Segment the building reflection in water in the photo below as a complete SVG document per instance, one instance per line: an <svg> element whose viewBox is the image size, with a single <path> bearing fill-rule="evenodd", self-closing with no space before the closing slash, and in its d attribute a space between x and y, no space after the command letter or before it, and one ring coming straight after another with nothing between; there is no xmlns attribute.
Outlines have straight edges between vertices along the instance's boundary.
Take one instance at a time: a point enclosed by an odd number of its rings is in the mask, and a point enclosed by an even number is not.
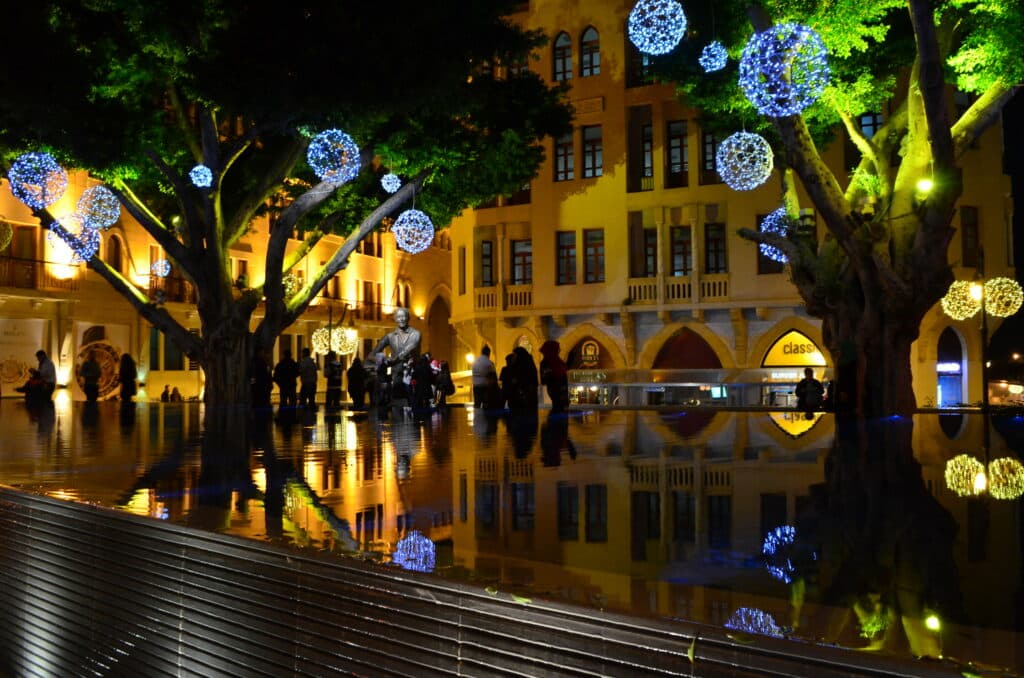
<svg viewBox="0 0 1024 678"><path fill-rule="evenodd" d="M603 411L513 419L461 408L417 420L398 415L379 420L371 414L307 415L251 427L252 454L226 461L202 452L199 404L139 404L128 427L116 404L104 403L88 415L61 402L45 417L9 400L0 407L0 482L59 497L113 506L159 519L322 552L353 553L513 593L644 615L681 618L756 633L770 633L895 653L953 656L1020 670L1022 569L1022 502L959 497L943 483L947 460L982 443L981 417L920 415L914 419L913 456L836 446L834 417L791 412ZM1004 442L1014 436L993 435L993 456L1021 456Z"/></svg>

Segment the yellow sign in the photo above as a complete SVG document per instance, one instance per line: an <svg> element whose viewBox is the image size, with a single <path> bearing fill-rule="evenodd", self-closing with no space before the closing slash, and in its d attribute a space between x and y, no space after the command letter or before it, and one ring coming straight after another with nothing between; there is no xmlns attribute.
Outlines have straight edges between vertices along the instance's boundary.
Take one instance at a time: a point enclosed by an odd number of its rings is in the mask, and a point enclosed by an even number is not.
<svg viewBox="0 0 1024 678"><path fill-rule="evenodd" d="M804 334L795 330L791 330L778 339L768 351L762 363L762 367L789 367L800 366L823 367L827 364L818 346Z"/></svg>
<svg viewBox="0 0 1024 678"><path fill-rule="evenodd" d="M781 411L769 413L770 420L783 431L794 438L798 438L814 427L823 416L821 412L806 413L797 411Z"/></svg>

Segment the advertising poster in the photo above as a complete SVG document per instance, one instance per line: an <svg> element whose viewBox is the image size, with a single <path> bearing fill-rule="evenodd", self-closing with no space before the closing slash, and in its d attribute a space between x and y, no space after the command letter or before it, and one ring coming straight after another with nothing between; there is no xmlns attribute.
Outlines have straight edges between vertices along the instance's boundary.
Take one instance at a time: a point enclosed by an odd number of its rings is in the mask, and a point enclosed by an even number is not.
<svg viewBox="0 0 1024 678"><path fill-rule="evenodd" d="M28 380L30 368L35 368L38 364L35 354L43 345L45 325L46 321L42 319L0 319L0 389L4 394L11 395L16 387L20 387Z"/></svg>
<svg viewBox="0 0 1024 678"><path fill-rule="evenodd" d="M99 364L101 371L99 386L99 398L104 399L118 393L119 384L117 379L121 354L128 349L130 336L128 325L110 324L96 324L88 322L75 322L75 330L77 351L75 356L74 367L75 380L78 385L78 391L82 391L83 381L79 375L81 366L88 358L91 353Z"/></svg>

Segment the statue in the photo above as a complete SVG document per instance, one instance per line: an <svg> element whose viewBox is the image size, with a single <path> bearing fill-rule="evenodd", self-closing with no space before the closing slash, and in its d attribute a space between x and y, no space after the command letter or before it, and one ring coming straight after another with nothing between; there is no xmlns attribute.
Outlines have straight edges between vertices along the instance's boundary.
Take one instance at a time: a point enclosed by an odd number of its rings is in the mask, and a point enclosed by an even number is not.
<svg viewBox="0 0 1024 678"><path fill-rule="evenodd" d="M402 386L406 361L410 358L414 358L418 355L421 338L421 333L416 329L409 327L409 313L407 309L399 307L394 311L394 318L397 325L396 329L384 336L377 344L373 350L372 354L380 354L384 348L390 348L390 356L383 362L391 368L391 390L393 394L403 392Z"/></svg>

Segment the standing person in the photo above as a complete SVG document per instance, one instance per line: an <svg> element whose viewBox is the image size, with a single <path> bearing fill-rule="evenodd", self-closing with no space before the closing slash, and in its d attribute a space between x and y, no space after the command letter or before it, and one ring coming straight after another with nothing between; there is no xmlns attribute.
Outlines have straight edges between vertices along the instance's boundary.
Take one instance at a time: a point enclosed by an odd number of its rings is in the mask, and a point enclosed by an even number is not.
<svg viewBox="0 0 1024 678"><path fill-rule="evenodd" d="M174 387L169 396L168 402L182 402L183 400L182 396L178 388L179 387Z"/></svg>
<svg viewBox="0 0 1024 678"><path fill-rule="evenodd" d="M536 365L531 354L523 346L517 346L513 352L515 356L513 366L514 388L509 397L509 406L513 413L520 412L536 412L538 405L538 374Z"/></svg>
<svg viewBox="0 0 1024 678"><path fill-rule="evenodd" d="M170 397L171 393L169 384L167 384L162 392L160 397L160 401L165 403L170 401Z"/></svg>
<svg viewBox="0 0 1024 678"><path fill-rule="evenodd" d="M283 349L282 357L275 367L273 373L273 381L278 386L280 407L295 407L296 401L297 381L299 377L299 370L298 363L292 358L291 349Z"/></svg>
<svg viewBox="0 0 1024 678"><path fill-rule="evenodd" d="M563 413L567 411L569 403L568 382L568 371L566 363L560 357L560 344L554 340L548 340L541 346L540 351L543 357L540 364L540 383L546 386L548 395L551 402L551 413Z"/></svg>
<svg viewBox="0 0 1024 678"><path fill-rule="evenodd" d="M814 373L812 368L808 367L803 371L805 376L797 385L795 391L797 398L797 408L806 412L810 412L820 409L822 405L824 397L824 389L820 381L814 378Z"/></svg>
<svg viewBox="0 0 1024 678"><path fill-rule="evenodd" d="M510 400L510 395L514 388L514 371L515 353L506 354L505 363L499 374L501 404L501 408L507 407Z"/></svg>
<svg viewBox="0 0 1024 678"><path fill-rule="evenodd" d="M90 351L87 360L80 366L79 375L83 380L83 388L88 402L93 403L97 402L99 394L99 382L102 372L95 355L95 351Z"/></svg>
<svg viewBox="0 0 1024 678"><path fill-rule="evenodd" d="M402 391L402 386L406 363L410 358L414 359L418 354L421 339L421 335L419 331L409 326L409 313L407 309L400 307L394 311L394 319L397 326L393 331L385 335L373 349L372 354L379 354L386 348L390 348L390 356L383 362L391 367L392 398L398 398L397 393Z"/></svg>
<svg viewBox="0 0 1024 678"><path fill-rule="evenodd" d="M434 393L434 374L432 369L430 355L425 352L416 362L413 368L413 376L414 382L412 407L419 409L429 409L433 403Z"/></svg>
<svg viewBox="0 0 1024 678"><path fill-rule="evenodd" d="M472 383L474 402L474 408L480 408L485 406L487 399L487 393L490 382L489 376L494 374L495 380L497 377L496 370L494 365L490 358L491 350L488 345L484 345L481 351L481 355L474 360L472 367Z"/></svg>
<svg viewBox="0 0 1024 678"><path fill-rule="evenodd" d="M363 409L365 405L366 385L366 370L356 354L354 355L351 364L346 372L348 393L355 409Z"/></svg>
<svg viewBox="0 0 1024 678"><path fill-rule="evenodd" d="M123 403L130 403L137 390L137 370L135 360L127 353L123 353L121 356L118 378L120 385L120 398Z"/></svg>
<svg viewBox="0 0 1024 678"><path fill-rule="evenodd" d="M455 387L447 361L441 361L439 370L436 379L436 403L438 408L445 408L447 405L447 398L455 393Z"/></svg>
<svg viewBox="0 0 1024 678"><path fill-rule="evenodd" d="M299 406L305 406L312 409L316 409L316 395L319 367L311 356L311 350L308 348L303 348L302 353L302 357L298 364L299 375L301 386L299 396Z"/></svg>
<svg viewBox="0 0 1024 678"><path fill-rule="evenodd" d="M327 384L326 399L325 405L328 410L341 409L342 380L344 372L344 368L335 351L329 351L326 358L324 372Z"/></svg>
<svg viewBox="0 0 1024 678"><path fill-rule="evenodd" d="M50 399L56 387L56 373L55 366L44 350L38 350L35 355L37 356L39 375L43 383L42 393L44 401Z"/></svg>

